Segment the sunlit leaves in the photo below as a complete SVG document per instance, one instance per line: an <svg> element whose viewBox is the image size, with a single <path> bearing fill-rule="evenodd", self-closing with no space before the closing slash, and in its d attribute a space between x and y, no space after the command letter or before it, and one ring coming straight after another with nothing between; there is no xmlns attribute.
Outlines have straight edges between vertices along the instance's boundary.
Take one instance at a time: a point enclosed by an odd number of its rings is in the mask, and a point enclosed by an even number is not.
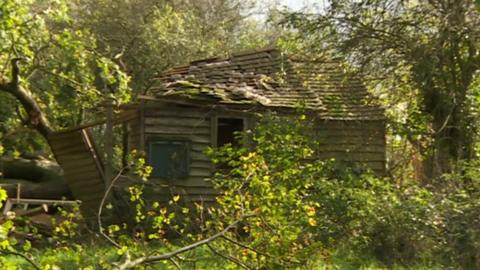
<svg viewBox="0 0 480 270"><path fill-rule="evenodd" d="M106 95L114 98L117 104L128 102L131 97L131 91L129 86L130 78L116 63L100 55L97 50L97 40L85 29L78 28L74 26L78 18L74 18L72 9L77 7L68 1L5 0L0 7L0 35L3 41L0 45L0 78L4 81L8 81L10 74L10 59L20 57L21 86L32 94L53 125L54 129L64 128L80 124L85 121L95 121L101 108L100 104ZM8 101L2 98L2 106L7 112L2 115L2 125L0 125L0 133L11 133L22 127L21 122L12 120L26 117L21 108L17 110L14 100L9 97ZM17 147L29 152L44 148L44 141L39 140L35 134L23 132L15 141ZM11 140L7 140L5 146L8 152L12 152L14 147Z"/></svg>

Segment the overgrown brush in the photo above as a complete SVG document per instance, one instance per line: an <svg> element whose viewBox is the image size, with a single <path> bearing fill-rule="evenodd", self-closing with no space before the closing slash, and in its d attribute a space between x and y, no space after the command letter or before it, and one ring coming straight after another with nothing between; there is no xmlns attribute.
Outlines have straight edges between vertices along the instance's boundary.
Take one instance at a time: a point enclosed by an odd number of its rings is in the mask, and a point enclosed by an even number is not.
<svg viewBox="0 0 480 270"><path fill-rule="evenodd" d="M314 156L318 145L311 137L313 127L306 116L300 114L293 117L264 116L255 130L242 135L248 136L249 146L237 148L230 145L209 152L219 171L210 180L222 194L215 207L196 206L188 208L178 205L179 196L173 196L168 206L147 202L142 199L142 188L131 186L129 202L133 207L132 216L135 230L123 224L105 226L104 232L115 245L109 245L105 237L98 237L95 241L102 241L101 258L94 260L83 258L80 250L90 250L91 243L82 242L73 237L76 226L68 226L67 240L53 239L60 249L41 249L11 237L15 227L11 221L4 223L0 234L5 244L0 249L6 252L19 252L30 258L30 253L44 267L51 267L56 259L64 265L71 263L77 267L93 267L103 269L113 269L139 259L149 259L175 252L174 256L152 261L170 266L200 267L205 266L221 269L247 268L252 269L320 269L332 266L343 268L441 268L480 269L480 180L479 161L460 164L454 172L434 181L428 186L422 186L414 180L402 181L379 177L360 167L352 168L334 160L319 160ZM180 238L172 239L168 237L168 231L175 231ZM4 266L13 265L4 259L0 258ZM66 256L69 252L77 255L70 258ZM56 231L63 232L60 223Z"/></svg>

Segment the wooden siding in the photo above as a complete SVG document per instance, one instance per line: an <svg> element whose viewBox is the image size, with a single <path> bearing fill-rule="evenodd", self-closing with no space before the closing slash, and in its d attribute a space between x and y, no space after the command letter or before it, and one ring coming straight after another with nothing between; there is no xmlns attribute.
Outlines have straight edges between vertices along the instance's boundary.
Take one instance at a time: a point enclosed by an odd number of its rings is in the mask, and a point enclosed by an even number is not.
<svg viewBox="0 0 480 270"><path fill-rule="evenodd" d="M209 158L204 153L205 149L212 144L211 126L212 112L208 110L170 106L159 106L154 108L146 107L144 115L144 126L145 142L153 141L157 139L174 140L187 140L191 142L190 163L190 170L189 177L185 179L174 179L170 180L153 178L149 182L156 183L158 187L166 185L174 189L181 190L184 194L195 195L207 194L212 193L211 184L204 179L210 177L212 173L212 165ZM173 190L167 191L163 188L157 191L160 198Z"/></svg>
<svg viewBox="0 0 480 270"><path fill-rule="evenodd" d="M191 142L190 163L190 170L189 177L184 179L171 179L171 180L155 178L150 179L145 190L145 195L148 200L157 201L166 203L175 195L181 195L181 202L188 203L194 202L199 203L213 203L218 193L207 180L212 175L212 164L209 159L204 153L205 149L212 145L212 131L211 124L213 112L209 110L164 105L158 104L158 106L146 106L143 115L143 125L139 124L131 125L139 128L138 137L131 136L132 141L141 141L142 133L145 144L145 149L140 149L148 152L148 142L156 139L175 140L187 140Z"/></svg>
<svg viewBox="0 0 480 270"><path fill-rule="evenodd" d="M318 122L317 137L320 143L318 156L321 158L335 158L339 160L366 165L381 176L385 171L386 154L385 130L384 121L355 121L333 120L324 120Z"/></svg>
<svg viewBox="0 0 480 270"><path fill-rule="evenodd" d="M97 214L100 203L104 195L105 189L105 185L103 175L103 167L90 135L86 128L72 131L55 133L49 137L49 142L53 152L57 161L63 169L65 178L75 198L82 201L80 208L83 216L88 220L94 220Z"/></svg>
<svg viewBox="0 0 480 270"><path fill-rule="evenodd" d="M147 146L149 141L157 139L174 140L187 140L191 142L190 165L190 177L183 179L174 179L170 180L154 178L149 180L146 194L147 198L157 201L169 201L173 195L180 194L183 202L214 202L218 192L213 189L208 179L214 170L209 158L204 154L205 148L215 145L216 129L214 125L217 117L237 117L245 119L247 128L254 128L255 118L250 117L246 114L230 112L228 113L210 109L203 109L158 103L147 103L139 117L130 121L130 145L137 146L139 150L149 151L141 146L143 140ZM316 136L320 142L318 153L318 158L335 158L339 160L366 165L380 175L385 172L385 130L384 121L318 120Z"/></svg>

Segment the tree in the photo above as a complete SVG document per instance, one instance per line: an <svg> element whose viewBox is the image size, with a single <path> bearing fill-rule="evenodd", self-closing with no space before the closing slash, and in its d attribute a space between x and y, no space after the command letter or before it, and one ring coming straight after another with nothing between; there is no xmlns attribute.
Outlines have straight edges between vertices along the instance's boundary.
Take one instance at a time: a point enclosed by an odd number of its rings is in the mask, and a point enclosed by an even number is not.
<svg viewBox="0 0 480 270"><path fill-rule="evenodd" d="M385 98L388 108L395 107L397 116L393 123L397 133L404 135L425 157L424 165L426 176L437 176L444 172L450 171L454 162L465 159L469 160L476 157L475 142L477 135L478 88L475 82L480 59L478 51L480 44L480 33L477 26L480 21L479 11L473 1L464 0L456 1L400 1L392 0L352 1L340 0L330 2L323 14L305 14L295 13L288 15L289 22L298 29L314 36L319 40L317 49L330 49L335 55L343 57L364 75L365 79L380 96Z"/></svg>
<svg viewBox="0 0 480 270"><path fill-rule="evenodd" d="M147 90L152 84L156 76L167 68L203 58L217 56L241 49L264 46L266 42L255 38L256 33L260 32L257 21L250 19L250 11L256 1L220 0L209 1L179 0L170 1L160 0L154 1L144 0L128 1L122 0L118 1L110 0L97 1L87 0L76 0L72 6L75 11L75 29L86 29L95 36L98 44L99 52L119 64L132 78L132 88L137 93L141 93Z"/></svg>
<svg viewBox="0 0 480 270"><path fill-rule="evenodd" d="M36 103L34 116L43 111L40 124L48 124L50 130L73 126L98 117L98 105L104 94L112 92L120 103L128 100L131 94L145 92L154 82L155 76L169 67L200 58L220 55L234 50L265 46L268 42L262 36L263 31L257 21L250 19L250 13L255 1L227 1L223 0L209 1L113 1L109 0L97 1L85 0L46 2L31 0L7 0L2 5L2 25L0 30L6 41L0 47L0 61L3 65L1 77L3 87L0 93L2 97L0 132L7 153L43 151L46 142L37 134L26 129L24 123L36 121L24 121L28 116L23 107L19 107L15 101L20 95L12 96L12 67L16 67L19 85L25 96L31 96L30 104ZM44 136L46 129L42 128Z"/></svg>
<svg viewBox="0 0 480 270"><path fill-rule="evenodd" d="M106 88L115 88L115 97L120 103L129 100L128 77L111 61L98 55L94 38L87 32L70 27L72 23L67 1L48 2L29 0L5 0L0 5L0 35L4 40L0 46L0 61L2 68L0 72L0 105L5 114L1 114L0 136L5 143L6 152L12 152L16 149L22 149L20 145L32 145L31 140L35 141L35 149L22 148L31 151L44 151L45 143L37 134L17 132L18 137L25 139L22 143L17 138L9 140L16 131L26 125L35 129L45 138L55 129L72 126L93 118L98 111L98 105ZM16 99L22 106L17 106Z"/></svg>

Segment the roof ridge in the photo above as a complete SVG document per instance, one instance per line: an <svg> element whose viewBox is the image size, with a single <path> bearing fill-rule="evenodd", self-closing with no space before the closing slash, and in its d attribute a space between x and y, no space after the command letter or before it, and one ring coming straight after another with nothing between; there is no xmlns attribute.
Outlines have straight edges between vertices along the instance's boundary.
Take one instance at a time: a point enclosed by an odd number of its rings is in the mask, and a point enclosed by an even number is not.
<svg viewBox="0 0 480 270"><path fill-rule="evenodd" d="M212 57L196 60L189 62L189 64L185 64L188 66L189 65L196 65L200 63L208 63L215 62L223 58L219 56L215 56L213 57Z"/></svg>
<svg viewBox="0 0 480 270"><path fill-rule="evenodd" d="M231 53L230 55L230 59L236 57L246 56L260 53L267 52L272 52L274 51L279 52L281 51L277 48L273 46L269 46L271 47L267 47L259 49L251 49L235 52Z"/></svg>
<svg viewBox="0 0 480 270"><path fill-rule="evenodd" d="M280 51L278 48L274 47L264 47L266 48L258 49L252 49L231 53L227 57L219 56L214 56L197 60L191 61L187 64L186 65L196 65L203 63L207 64L210 63L226 61L230 61L237 57L252 55L261 53L266 52L274 52L274 51L278 52ZM176 67L175 65L172 69ZM185 65L181 65L181 66L185 66Z"/></svg>

